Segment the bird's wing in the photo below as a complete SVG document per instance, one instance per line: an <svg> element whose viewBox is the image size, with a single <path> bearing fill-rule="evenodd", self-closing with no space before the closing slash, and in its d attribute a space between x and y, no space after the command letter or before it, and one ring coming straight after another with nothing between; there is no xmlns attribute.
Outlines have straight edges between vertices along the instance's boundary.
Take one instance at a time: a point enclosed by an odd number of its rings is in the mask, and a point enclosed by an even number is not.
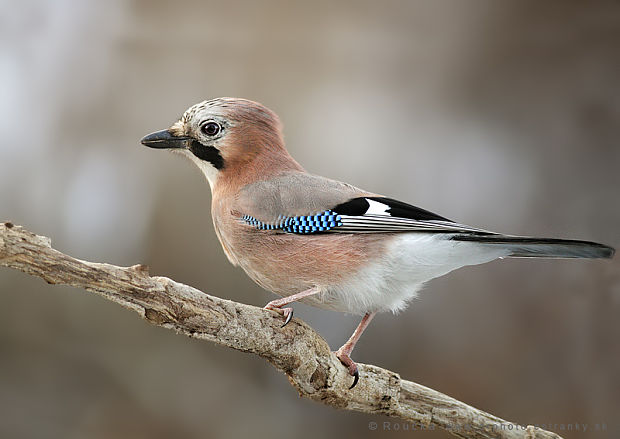
<svg viewBox="0 0 620 439"><path fill-rule="evenodd" d="M319 213L328 210L353 198L366 195L371 196L375 195L348 184L303 172L294 171L285 173L277 177L252 183L243 187L238 196L235 204L238 211L244 214L249 215L263 222L272 223L282 217L293 217Z"/></svg>
<svg viewBox="0 0 620 439"><path fill-rule="evenodd" d="M457 223L444 217L418 207L386 197L376 196L372 197L357 197L329 209L338 214L340 226L334 228L334 231L350 233L397 232L405 232L420 231L418 232L491 234L494 232Z"/></svg>
<svg viewBox="0 0 620 439"><path fill-rule="evenodd" d="M238 205L239 217L242 222L261 230L273 230L291 233L361 233L416 232L488 234L494 234L485 230L460 224L426 210L389 198L376 195L343 183L304 173L291 173L274 179L258 182L245 187L241 192Z"/></svg>

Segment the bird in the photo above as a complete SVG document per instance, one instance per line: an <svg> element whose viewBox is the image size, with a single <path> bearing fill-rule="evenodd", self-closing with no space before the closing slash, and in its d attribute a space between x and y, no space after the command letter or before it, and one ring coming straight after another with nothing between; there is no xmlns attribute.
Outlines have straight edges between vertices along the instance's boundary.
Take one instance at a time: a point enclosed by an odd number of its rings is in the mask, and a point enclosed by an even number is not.
<svg viewBox="0 0 620 439"><path fill-rule="evenodd" d="M351 389L359 382L359 369L350 356L361 335L377 313L402 311L425 283L459 268L511 257L536 258L612 258L616 250L603 244L586 241L506 235L459 223L419 207L338 181L308 173L290 154L285 146L280 119L274 112L260 103L245 99L225 97L203 101L192 106L168 128L146 135L140 142L147 147L173 150L189 158L202 171L211 189L211 211L215 232L229 261L242 269L257 285L281 297L267 303L264 308L279 313L286 326L293 316L292 302L302 302L319 308L360 315L361 320L350 339L334 353L353 378Z"/></svg>

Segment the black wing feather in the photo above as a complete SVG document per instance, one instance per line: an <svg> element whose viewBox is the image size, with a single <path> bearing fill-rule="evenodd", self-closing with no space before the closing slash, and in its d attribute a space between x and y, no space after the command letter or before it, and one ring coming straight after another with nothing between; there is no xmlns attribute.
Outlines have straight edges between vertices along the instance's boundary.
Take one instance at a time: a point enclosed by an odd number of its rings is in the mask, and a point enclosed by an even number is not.
<svg viewBox="0 0 620 439"><path fill-rule="evenodd" d="M429 211L391 198L374 196L372 197L357 197L336 206L330 210L341 216L342 224L330 231L334 232L361 233L394 232L426 232L453 233L494 234L488 231L460 224Z"/></svg>
<svg viewBox="0 0 620 439"><path fill-rule="evenodd" d="M377 201L390 207L386 211L391 217L406 218L420 221L439 220L437 221L453 222L453 221L429 211L391 198L383 197L358 197L350 200L331 209L338 214L350 216L364 216L370 207L368 200Z"/></svg>

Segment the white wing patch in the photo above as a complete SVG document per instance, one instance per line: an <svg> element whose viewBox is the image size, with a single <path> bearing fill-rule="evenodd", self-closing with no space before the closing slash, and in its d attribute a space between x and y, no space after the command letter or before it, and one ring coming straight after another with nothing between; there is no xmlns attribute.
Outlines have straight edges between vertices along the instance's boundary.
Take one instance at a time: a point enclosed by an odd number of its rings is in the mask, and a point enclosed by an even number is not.
<svg viewBox="0 0 620 439"><path fill-rule="evenodd" d="M364 215L381 215L390 216L390 214L386 211L390 209L390 206L370 199L366 198L367 203L368 201L369 207Z"/></svg>

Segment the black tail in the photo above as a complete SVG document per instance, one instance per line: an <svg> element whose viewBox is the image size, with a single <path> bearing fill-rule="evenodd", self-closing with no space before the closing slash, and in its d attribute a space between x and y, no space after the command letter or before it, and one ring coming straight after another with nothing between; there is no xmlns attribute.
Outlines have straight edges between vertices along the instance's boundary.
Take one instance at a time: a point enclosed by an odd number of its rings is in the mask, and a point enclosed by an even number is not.
<svg viewBox="0 0 620 439"><path fill-rule="evenodd" d="M476 242L484 245L497 246L504 248L510 251L509 256L513 257L568 258L612 258L615 252L614 248L598 243L586 241L545 238L537 238L501 235L469 235L461 234L452 236L452 240Z"/></svg>

